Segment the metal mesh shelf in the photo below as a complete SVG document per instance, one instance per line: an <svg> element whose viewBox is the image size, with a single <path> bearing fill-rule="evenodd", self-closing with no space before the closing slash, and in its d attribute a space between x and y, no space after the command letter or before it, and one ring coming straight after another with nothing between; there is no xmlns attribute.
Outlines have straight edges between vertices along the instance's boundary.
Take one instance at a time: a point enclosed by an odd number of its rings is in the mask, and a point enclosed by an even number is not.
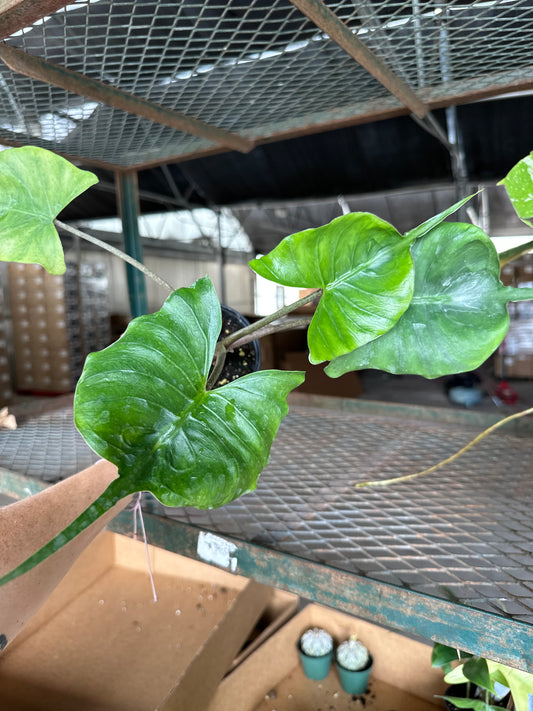
<svg viewBox="0 0 533 711"><path fill-rule="evenodd" d="M402 102L287 0L221 1L189 0L181 2L134 0L78 0L6 38L7 44L58 66L241 136L262 140L392 109L409 113ZM434 3L421 0L374 2L329 1L327 5L352 33L428 106L448 105L487 88L500 89L533 80L533 0L496 0ZM0 138L45 146L64 154L123 167L187 156L216 147L212 140L191 135L15 73L0 64L0 83L6 99L0 110Z"/></svg>
<svg viewBox="0 0 533 711"><path fill-rule="evenodd" d="M491 416L401 405L370 405L356 401L321 402L321 406L310 406L308 396L293 404L273 446L271 461L261 476L257 490L217 510L165 509L151 497L145 497L149 538L155 544L198 558L200 536L215 535L241 546L236 571L391 626L467 648L477 645L486 655L533 669L533 521L531 517L531 428L494 433L458 460L426 478L388 488L353 489L354 482L370 478L384 478L420 470L450 455L473 438ZM71 407L24 421L17 432L0 432L0 492L19 498L40 490L44 481L69 476L97 459L73 427ZM124 514L113 525L114 529L130 534L132 526L131 514Z"/></svg>
<svg viewBox="0 0 533 711"><path fill-rule="evenodd" d="M509 434L492 435L451 465L425 478L390 487L354 490L352 483L369 478L384 478L418 471L447 457L472 439L476 431L463 424L449 424L352 412L295 406L283 424L273 449L270 464L262 474L257 491L219 509L203 512L190 509L165 510L167 516L196 526L369 578L533 624L533 522L531 518L531 438Z"/></svg>

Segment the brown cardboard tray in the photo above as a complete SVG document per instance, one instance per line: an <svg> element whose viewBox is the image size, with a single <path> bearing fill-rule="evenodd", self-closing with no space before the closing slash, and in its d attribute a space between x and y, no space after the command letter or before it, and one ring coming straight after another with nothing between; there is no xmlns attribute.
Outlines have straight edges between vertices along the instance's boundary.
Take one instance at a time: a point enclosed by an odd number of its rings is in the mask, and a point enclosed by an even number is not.
<svg viewBox="0 0 533 711"><path fill-rule="evenodd" d="M177 711L202 711L237 655L246 656L248 650L241 651L260 620L268 620L255 644L296 610L297 598L211 566L150 546L149 551L158 599L154 602L148 574L144 543L105 530L86 550L36 615L0 656L0 708L4 711L151 711L158 709Z"/></svg>
<svg viewBox="0 0 533 711"><path fill-rule="evenodd" d="M308 605L270 638L233 673L222 681L207 711L364 711L434 711L438 708L443 708L442 701L433 697L444 692L444 686L441 670L431 668L431 647L427 645L364 621L318 605ZM297 643L304 630L315 626L327 629L338 644L354 633L367 646L375 659L367 691L363 696L352 696L343 691L333 663L325 681L313 681L306 678L302 672L297 651Z"/></svg>

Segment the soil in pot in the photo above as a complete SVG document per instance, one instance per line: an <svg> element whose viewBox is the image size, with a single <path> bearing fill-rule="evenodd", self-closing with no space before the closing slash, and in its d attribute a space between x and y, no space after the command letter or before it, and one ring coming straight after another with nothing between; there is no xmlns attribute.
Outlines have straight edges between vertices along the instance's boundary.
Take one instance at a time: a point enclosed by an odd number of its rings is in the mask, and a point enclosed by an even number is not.
<svg viewBox="0 0 533 711"><path fill-rule="evenodd" d="M255 340L227 353L225 363L221 373L214 387L219 387L233 381L242 376L255 371L259 370L261 363L261 354L259 340ZM222 305L222 329L218 340L222 339L234 332L249 325L249 321L238 312L230 307Z"/></svg>

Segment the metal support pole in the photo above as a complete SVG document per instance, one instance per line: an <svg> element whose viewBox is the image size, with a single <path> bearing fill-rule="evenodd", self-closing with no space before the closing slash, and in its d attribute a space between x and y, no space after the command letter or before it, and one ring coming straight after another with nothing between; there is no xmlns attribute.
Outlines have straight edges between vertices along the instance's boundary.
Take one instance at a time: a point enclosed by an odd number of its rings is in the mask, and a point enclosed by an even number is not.
<svg viewBox="0 0 533 711"><path fill-rule="evenodd" d="M460 126L457 119L457 112L456 105L447 107L445 112L451 164L453 178L456 190L456 194L458 201L467 195L468 187L468 176ZM439 47L442 81L446 83L452 80L451 60L447 21L448 17L446 12L441 26ZM466 205L458 211L459 221L467 221Z"/></svg>
<svg viewBox="0 0 533 711"><path fill-rule="evenodd" d="M143 262L143 253L139 234L138 221L139 206L137 172L116 173L120 212L126 253L140 262ZM133 318L148 313L147 302L145 276L131 265L126 264L126 268L131 314Z"/></svg>
<svg viewBox="0 0 533 711"><path fill-rule="evenodd" d="M226 256L222 241L221 218L220 209L217 213L218 247L220 283L220 300L222 304L227 304L227 294L225 270Z"/></svg>

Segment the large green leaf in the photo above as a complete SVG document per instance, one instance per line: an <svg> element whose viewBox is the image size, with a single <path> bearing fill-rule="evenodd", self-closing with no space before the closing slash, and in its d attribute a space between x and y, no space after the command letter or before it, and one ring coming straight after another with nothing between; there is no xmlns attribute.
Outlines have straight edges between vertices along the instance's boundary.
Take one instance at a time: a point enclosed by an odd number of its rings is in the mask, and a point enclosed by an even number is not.
<svg viewBox="0 0 533 711"><path fill-rule="evenodd" d="M62 274L66 271L62 246L53 222L62 209L81 193L98 181L94 174L79 169L63 158L49 151L35 147L22 147L0 151L0 260L40 264L52 274Z"/></svg>
<svg viewBox="0 0 533 711"><path fill-rule="evenodd" d="M289 391L303 382L303 374L299 372L264 371L251 374L213 391L206 391L205 387L221 326L220 307L212 284L206 276L192 287L178 290L169 297L159 312L135 319L118 342L101 352L89 355L75 394L75 422L82 435L97 453L117 465L120 475L137 490L150 490L164 505L209 508L220 506L255 488L258 475L267 463L269 451L281 420L287 412L286 398Z"/></svg>
<svg viewBox="0 0 533 711"><path fill-rule="evenodd" d="M409 249L410 241L404 239L390 224L368 213L351 213L335 219L327 225L288 236L266 256L250 261L250 267L263 277L283 285L306 288L321 288L323 293L308 330L310 361L316 364L351 351L389 330L409 305L413 289L413 267Z"/></svg>
<svg viewBox="0 0 533 711"><path fill-rule="evenodd" d="M335 360L327 366L326 373L332 377L337 377L349 371L366 368L378 369L397 374L416 374L431 378L474 369L484 362L502 341L508 328L507 302L512 300L533 299L533 290L504 287L499 280L500 267L497 253L490 239L477 227L460 223L443 223L413 245L412 252L415 268L415 289L411 304L394 328L383 336Z"/></svg>
<svg viewBox="0 0 533 711"><path fill-rule="evenodd" d="M530 155L525 157L516 164L507 175L499 184L504 184L512 204L519 218L526 224L533 228L533 151Z"/></svg>
<svg viewBox="0 0 533 711"><path fill-rule="evenodd" d="M0 585L27 571L56 551L95 520L125 495L139 491L150 491L166 506L218 507L254 489L259 475L267 463L271 446L281 422L288 410L286 399L289 392L305 380L302 372L262 371L245 376L213 391L206 391L205 387L221 326L221 311L212 282L206 276L191 287L175 291L157 313L134 319L120 339L103 351L89 355L75 394L75 421L84 438L97 453L117 465L120 475L95 502L58 536L1 580Z"/></svg>

